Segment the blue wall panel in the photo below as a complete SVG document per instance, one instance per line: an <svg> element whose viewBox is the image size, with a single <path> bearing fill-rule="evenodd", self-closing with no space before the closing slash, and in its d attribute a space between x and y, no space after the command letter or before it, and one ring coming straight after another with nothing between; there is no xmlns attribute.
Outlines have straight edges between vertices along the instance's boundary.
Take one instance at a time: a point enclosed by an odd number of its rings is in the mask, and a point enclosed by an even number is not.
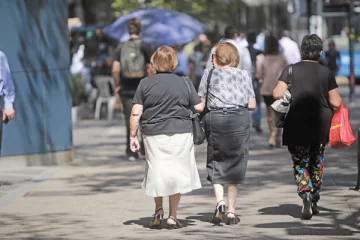
<svg viewBox="0 0 360 240"><path fill-rule="evenodd" d="M15 109L17 114L14 121L4 127L2 155L19 155L68 150L72 148L71 104L70 87L68 37L67 20L67 1L63 0L0 0L0 28L2 32L0 39L0 49L7 54L16 89Z"/></svg>
<svg viewBox="0 0 360 240"><path fill-rule="evenodd" d="M48 88L45 84L45 99L52 103L51 105L47 104L45 110L45 119L46 133L45 137L46 147L47 151L60 151L66 149L71 149L72 145L71 125L68 124L71 123L71 111L69 111L69 107L64 106L71 106L72 102L70 92L70 85L68 81L65 82L64 79L68 79L70 74L68 70L64 70L62 71L51 71L48 76L47 73L44 73L44 78L45 76L48 80L44 82L49 85Z"/></svg>

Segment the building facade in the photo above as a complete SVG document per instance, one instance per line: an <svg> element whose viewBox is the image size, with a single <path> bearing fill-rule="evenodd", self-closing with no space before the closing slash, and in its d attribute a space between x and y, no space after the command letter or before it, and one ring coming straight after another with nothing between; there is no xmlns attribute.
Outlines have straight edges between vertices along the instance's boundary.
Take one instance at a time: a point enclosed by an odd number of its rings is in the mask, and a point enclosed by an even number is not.
<svg viewBox="0 0 360 240"><path fill-rule="evenodd" d="M48 165L63 162L68 162L72 160L72 137L70 79L69 70L69 36L67 24L68 14L68 2L61 0L18 0L14 1L0 1L0 29L2 29L2 36L0 40L0 48L8 57L9 62L16 89L16 98L15 105L16 115L13 121L4 126L1 163L8 161L23 160L24 165L44 164Z"/></svg>

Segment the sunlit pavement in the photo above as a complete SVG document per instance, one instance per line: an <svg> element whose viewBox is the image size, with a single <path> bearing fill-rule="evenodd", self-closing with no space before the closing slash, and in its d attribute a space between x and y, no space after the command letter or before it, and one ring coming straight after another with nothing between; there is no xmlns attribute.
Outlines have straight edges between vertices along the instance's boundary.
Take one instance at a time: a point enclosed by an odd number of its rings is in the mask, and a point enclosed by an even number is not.
<svg viewBox="0 0 360 240"><path fill-rule="evenodd" d="M0 176L4 183L0 188L0 239L159 239L303 239L309 235L313 239L360 239L360 193L349 189L355 186L357 177L356 144L344 151L327 150L326 157L324 184L319 205L321 213L309 221L301 220L301 199L297 196L291 161L285 147L280 149L267 150L267 132L264 117L262 125L265 131L261 136L252 131L251 149L246 182L240 189L237 204L237 213L241 219L240 225L232 226L213 226L209 221L215 207L215 200L211 186L206 180L205 158L206 154L206 144L196 148L198 166L204 188L183 197L179 209L179 217L185 228L177 230L153 230L148 228L154 208L152 199L144 195L144 191L140 187L144 172L144 161L128 162L123 155L125 142L123 121L82 121L74 128L75 160L70 166L42 167L23 169L5 169L0 172ZM353 129L360 127L360 96L358 101L349 108ZM345 86L340 89L343 94L348 93Z"/></svg>

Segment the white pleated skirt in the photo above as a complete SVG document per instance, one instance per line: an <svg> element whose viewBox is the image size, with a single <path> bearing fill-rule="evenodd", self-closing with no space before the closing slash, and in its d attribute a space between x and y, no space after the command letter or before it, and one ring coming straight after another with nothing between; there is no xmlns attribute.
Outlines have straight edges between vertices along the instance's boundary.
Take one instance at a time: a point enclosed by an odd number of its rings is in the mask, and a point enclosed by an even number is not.
<svg viewBox="0 0 360 240"><path fill-rule="evenodd" d="M147 196L156 197L164 197L179 193L182 194L188 193L193 190L202 188L195 159L193 139L192 133L182 133L180 134L146 135L143 136L146 155L146 167L144 180L142 186L145 190Z"/></svg>

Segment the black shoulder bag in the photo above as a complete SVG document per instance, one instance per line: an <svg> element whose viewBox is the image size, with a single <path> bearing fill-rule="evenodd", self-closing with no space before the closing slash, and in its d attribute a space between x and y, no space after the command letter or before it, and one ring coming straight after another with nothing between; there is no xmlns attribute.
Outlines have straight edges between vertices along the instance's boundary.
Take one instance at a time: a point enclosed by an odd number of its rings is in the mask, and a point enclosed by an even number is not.
<svg viewBox="0 0 360 240"><path fill-rule="evenodd" d="M190 112L190 116L192 120L193 130L193 141L195 145L199 145L203 143L205 141L206 137L205 131L201 122L199 118L199 114L194 112L192 109ZM190 94L191 94L191 88L188 81L184 76L183 79L185 81L185 85L186 84Z"/></svg>

